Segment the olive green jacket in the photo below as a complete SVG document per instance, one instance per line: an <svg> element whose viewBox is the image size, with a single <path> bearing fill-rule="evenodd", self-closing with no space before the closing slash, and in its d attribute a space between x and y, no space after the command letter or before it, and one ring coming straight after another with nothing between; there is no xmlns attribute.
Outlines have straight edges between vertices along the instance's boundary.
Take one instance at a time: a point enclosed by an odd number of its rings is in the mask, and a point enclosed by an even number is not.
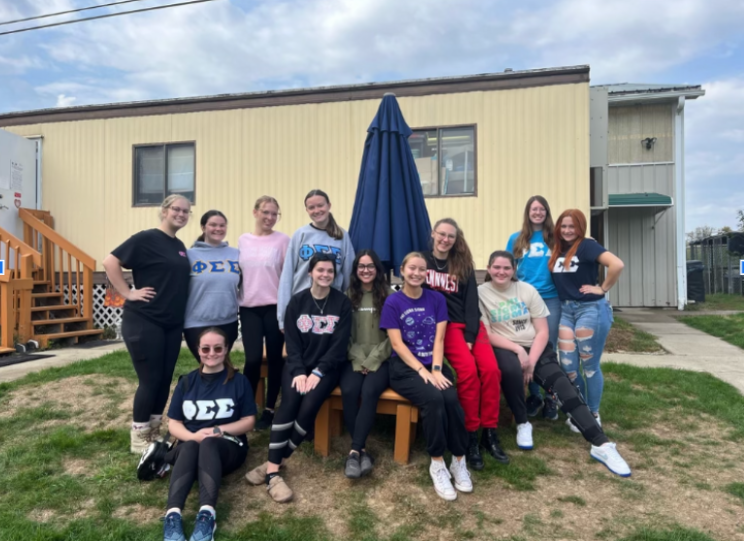
<svg viewBox="0 0 744 541"><path fill-rule="evenodd" d="M391 356L392 348L386 331L380 328L380 314L375 311L372 292L365 291L362 298L359 309L353 311L352 320L351 338L348 353L349 360L352 364L354 371L360 371L365 368L370 371L375 371Z"/></svg>

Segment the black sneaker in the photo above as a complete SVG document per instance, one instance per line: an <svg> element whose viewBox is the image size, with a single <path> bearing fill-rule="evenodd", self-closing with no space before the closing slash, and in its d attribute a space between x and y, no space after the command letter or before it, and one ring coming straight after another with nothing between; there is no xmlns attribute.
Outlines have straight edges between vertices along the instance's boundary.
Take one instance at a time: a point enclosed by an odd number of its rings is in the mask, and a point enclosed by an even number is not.
<svg viewBox="0 0 744 541"><path fill-rule="evenodd" d="M466 458L467 458L467 464L474 470L478 471L484 469L484 462L479 448L477 431L473 432L469 432L469 440Z"/></svg>
<svg viewBox="0 0 744 541"><path fill-rule="evenodd" d="M482 430L481 444L492 457L498 462L505 464L509 464L509 459L501 447L499 438L495 428L488 428Z"/></svg>
<svg viewBox="0 0 744 541"><path fill-rule="evenodd" d="M267 409L264 409L260 418L256 423L254 429L258 431L263 430L270 428L273 422L274 416L274 412Z"/></svg>
<svg viewBox="0 0 744 541"><path fill-rule="evenodd" d="M543 405L543 399L538 395L530 395L526 401L527 417L536 417Z"/></svg>
<svg viewBox="0 0 744 541"><path fill-rule="evenodd" d="M360 461L360 455L357 453L350 453L347 457L345 461L344 473L347 478L354 479L361 477L362 471Z"/></svg>
<svg viewBox="0 0 744 541"><path fill-rule="evenodd" d="M557 404L554 398L548 395L545 399L543 410L543 415L544 419L554 421L558 420L559 417Z"/></svg>
<svg viewBox="0 0 744 541"><path fill-rule="evenodd" d="M360 465L361 463L361 475L365 476L372 472L374 465L374 458L370 454L365 451L361 453Z"/></svg>

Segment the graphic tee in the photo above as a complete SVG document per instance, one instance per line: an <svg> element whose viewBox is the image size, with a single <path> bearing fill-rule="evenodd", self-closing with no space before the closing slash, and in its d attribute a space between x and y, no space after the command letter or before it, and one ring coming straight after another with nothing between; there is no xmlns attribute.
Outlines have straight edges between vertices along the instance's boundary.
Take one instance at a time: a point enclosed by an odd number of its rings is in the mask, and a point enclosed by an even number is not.
<svg viewBox="0 0 744 541"><path fill-rule="evenodd" d="M581 242L574 256L570 262L565 261L565 252L558 258L552 270L552 275L559 297L562 301L571 300L582 302L590 302L602 299L605 295L589 294L582 294L579 289L584 285L598 285L599 264L596 259L607 250L594 240L585 238Z"/></svg>
<svg viewBox="0 0 744 541"><path fill-rule="evenodd" d="M162 327L170 328L183 326L188 294L190 275L190 265L185 245L177 238L171 237L159 229L150 229L135 234L110 253L120 260L122 266L132 271L135 288L153 287L156 295L149 302L141 301L126 301L125 309L136 313Z"/></svg>
<svg viewBox="0 0 744 541"><path fill-rule="evenodd" d="M202 429L232 423L246 417L256 415L257 411L252 389L248 380L243 374L236 372L231 380L227 381L227 369L217 374L200 374L198 370L191 371L176 387L168 411L168 418L183 422L188 431L196 432ZM247 445L246 435L235 435ZM184 394L184 387L189 388Z"/></svg>
<svg viewBox="0 0 744 541"><path fill-rule="evenodd" d="M380 320L380 328L400 330L403 342L422 364L428 366L432 365L433 347L435 340L437 323L448 321L447 305L446 300L442 294L428 289L422 289L422 295L417 299L413 299L405 295L402 291L394 293L387 298L383 308ZM398 356L394 350L390 356Z"/></svg>
<svg viewBox="0 0 744 541"><path fill-rule="evenodd" d="M518 232L511 235L507 244L506 250L513 253L517 262L517 277L520 281L525 282L534 286L543 299L556 298L558 294L552 278L548 263L551 256L551 250L544 241L543 231L534 231L530 241L530 247L519 254L514 253L514 245L520 233Z"/></svg>
<svg viewBox="0 0 744 541"><path fill-rule="evenodd" d="M491 281L479 286L478 291L483 323L489 333L500 335L517 344L526 347L531 347L534 341L536 332L531 320L537 318L546 318L550 313L539 293L532 285L522 282L511 282L509 288L503 291L498 290Z"/></svg>

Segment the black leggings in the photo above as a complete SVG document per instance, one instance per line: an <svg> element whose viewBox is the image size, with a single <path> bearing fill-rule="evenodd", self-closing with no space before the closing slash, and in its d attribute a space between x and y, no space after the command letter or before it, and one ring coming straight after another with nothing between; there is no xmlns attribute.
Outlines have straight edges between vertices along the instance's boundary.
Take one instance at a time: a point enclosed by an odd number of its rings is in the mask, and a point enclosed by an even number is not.
<svg viewBox="0 0 744 541"><path fill-rule="evenodd" d="M427 451L431 457L442 457L447 448L455 456L460 457L466 453L468 441L468 434L465 425L464 412L460 404L456 389L454 385L442 391L430 384L425 382L418 373L403 362L398 356L390 358L390 387L420 409L424 433L427 444ZM443 365L442 374L450 381L454 382L453 374L447 365Z"/></svg>
<svg viewBox="0 0 744 541"><path fill-rule="evenodd" d="M497 360L498 366L501 372L501 386L502 392L513 415L517 424L522 424L528 422L524 388L524 379L521 364L516 354L509 350L494 347L493 350Z"/></svg>
<svg viewBox="0 0 744 541"><path fill-rule="evenodd" d="M240 317L245 357L244 373L249 380L255 395L260 376L260 370L263 357L264 337L265 337L266 352L268 367L268 379L266 403L267 408L274 409L282 382L282 374L284 363L283 355L284 335L279 329L277 318L277 305L272 305L254 307L240 307Z"/></svg>
<svg viewBox="0 0 744 541"><path fill-rule="evenodd" d="M201 333L210 328L220 328L227 336L227 343L228 353L232 348L234 343L237 339L238 335L238 320L234 322L222 325L214 325L199 327L185 328L183 334L188 347L197 362L200 362L199 345L199 337Z"/></svg>
<svg viewBox="0 0 744 541"><path fill-rule="evenodd" d="M134 423L148 423L152 415L162 415L169 396L171 381L181 348L182 327L164 328L125 308L122 318L122 336L131 357L139 382L134 398L133 419Z"/></svg>
<svg viewBox="0 0 744 541"><path fill-rule="evenodd" d="M331 371L325 374L315 388L305 395L300 394L296 389L291 386L294 377L288 370L284 370L282 377L282 401L276 411L271 429L268 461L274 464L281 464L282 460L290 457L294 451L302 442L308 432L313 433L315 419L320 408L337 385L339 375L337 371Z"/></svg>
<svg viewBox="0 0 744 541"><path fill-rule="evenodd" d="M248 449L245 443L241 446L229 440L217 437L209 437L198 443L194 441L181 442L166 455L166 463L173 465L173 470L171 474L168 500L166 509L177 508L182 510L194 482L198 476L199 484L199 505L215 507L217 502L222 477L231 473L240 467L245 461Z"/></svg>
<svg viewBox="0 0 744 541"><path fill-rule="evenodd" d="M544 389L548 395L553 395L562 411L568 415L580 431L585 439L594 445L599 446L610 441L607 437L584 401L577 387L569 379L559 364L556 354L549 343L536 364L533 374L533 380ZM501 358L505 358L510 370L515 366L519 367L520 380L518 386L516 380L511 384L511 391L515 400L521 396L521 411L525 412L524 421L520 421L507 393L507 389L503 388L505 395L518 423L527 421L525 405L524 384L521 374L521 366L516 355L510 351L494 348L501 368ZM502 368L502 384L503 386L507 372ZM524 348L528 353L530 348ZM515 392L518 387L519 392Z"/></svg>
<svg viewBox="0 0 744 541"><path fill-rule="evenodd" d="M360 452L365 448L367 438L371 430L375 420L378 401L380 396L389 386L389 362L383 362L377 371L365 375L360 372L355 372L350 361L344 365L340 378L340 385L342 394L343 412L344 422L347 430L352 437L352 444L351 449Z"/></svg>

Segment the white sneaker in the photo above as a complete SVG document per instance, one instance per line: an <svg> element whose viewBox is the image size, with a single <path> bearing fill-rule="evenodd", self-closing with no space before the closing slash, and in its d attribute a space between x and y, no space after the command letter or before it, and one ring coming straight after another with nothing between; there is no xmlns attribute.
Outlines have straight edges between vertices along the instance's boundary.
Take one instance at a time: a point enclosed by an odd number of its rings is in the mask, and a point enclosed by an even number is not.
<svg viewBox="0 0 744 541"><path fill-rule="evenodd" d="M517 429L516 442L518 447L523 450L533 450L532 424L527 422L517 425Z"/></svg>
<svg viewBox="0 0 744 541"><path fill-rule="evenodd" d="M467 468L467 463L465 457L463 457L459 460L453 456L452 459L449 470L454 480L454 486L459 492L469 493L473 491L473 486L470 474Z"/></svg>
<svg viewBox="0 0 744 541"><path fill-rule="evenodd" d="M457 499L457 494L450 480L450 474L443 460L439 461L432 460L430 467L430 475L434 483L435 490L440 497L448 501L453 501Z"/></svg>
<svg viewBox="0 0 744 541"><path fill-rule="evenodd" d="M566 424L570 429L572 432L580 434L581 432L576 425L575 426L569 417L566 422Z"/></svg>
<svg viewBox="0 0 744 541"><path fill-rule="evenodd" d="M590 453L591 457L602 463L613 473L622 477L631 477L631 471L628 465L616 450L616 444L608 442L598 447L593 445L592 445Z"/></svg>

